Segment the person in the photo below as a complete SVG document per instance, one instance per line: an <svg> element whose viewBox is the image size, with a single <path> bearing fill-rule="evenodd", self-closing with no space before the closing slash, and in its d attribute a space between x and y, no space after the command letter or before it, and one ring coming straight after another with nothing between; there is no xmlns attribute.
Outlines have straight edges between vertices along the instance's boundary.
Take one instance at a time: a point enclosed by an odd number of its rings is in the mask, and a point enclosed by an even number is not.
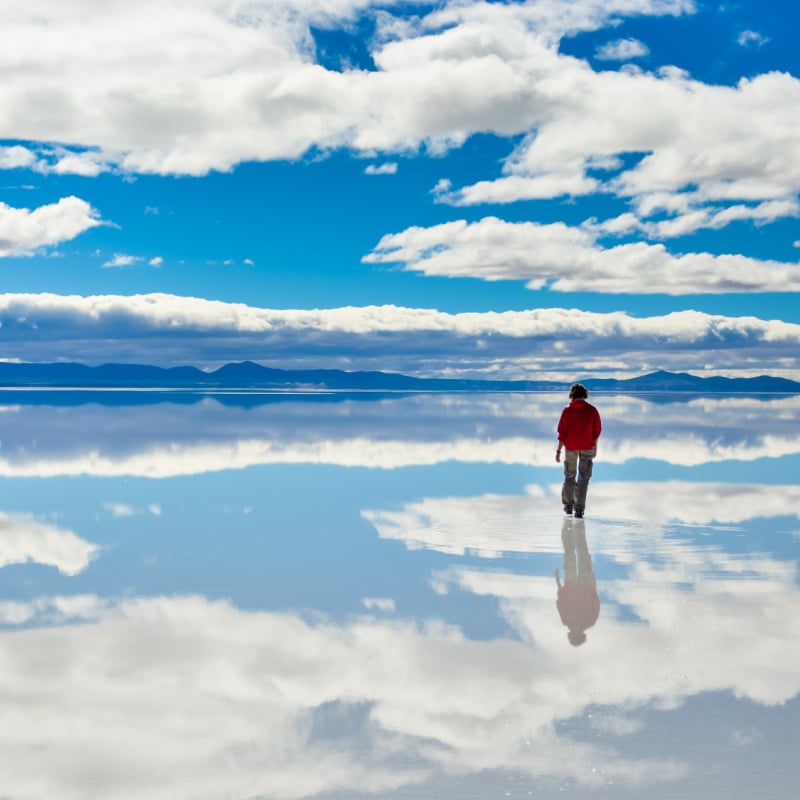
<svg viewBox="0 0 800 800"><path fill-rule="evenodd" d="M586 630L596 624L600 610L600 604L591 557L588 548L583 520L574 521L570 519L564 519L562 530L562 541L564 549L564 582L562 583L558 568L555 572L557 587L557 608L563 624L568 628L568 640L574 646L579 646L586 641Z"/></svg>
<svg viewBox="0 0 800 800"><path fill-rule="evenodd" d="M564 451L564 480L562 488L562 501L565 513L582 519L584 513L588 486L592 473L593 463L597 450L597 442L602 430L600 414L594 406L587 402L588 390L580 382L571 386L569 394L570 404L563 409L557 428L558 438L558 447L556 453L556 462L561 462L562 447Z"/></svg>

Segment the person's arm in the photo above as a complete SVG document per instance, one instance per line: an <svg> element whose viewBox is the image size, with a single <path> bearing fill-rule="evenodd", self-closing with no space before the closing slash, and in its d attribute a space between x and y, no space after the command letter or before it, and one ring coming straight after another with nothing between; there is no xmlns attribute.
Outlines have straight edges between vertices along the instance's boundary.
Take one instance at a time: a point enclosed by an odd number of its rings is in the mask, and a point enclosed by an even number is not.
<svg viewBox="0 0 800 800"><path fill-rule="evenodd" d="M565 445L564 442L566 434L565 429L565 424L566 408L561 414L557 428L558 442L555 458L556 462L559 463L561 459L561 452Z"/></svg>

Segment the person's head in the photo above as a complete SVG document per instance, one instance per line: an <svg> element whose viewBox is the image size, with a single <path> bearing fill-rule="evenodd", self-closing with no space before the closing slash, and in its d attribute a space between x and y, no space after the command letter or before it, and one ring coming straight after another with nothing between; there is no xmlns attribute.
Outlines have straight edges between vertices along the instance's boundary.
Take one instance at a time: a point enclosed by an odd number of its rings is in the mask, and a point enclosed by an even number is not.
<svg viewBox="0 0 800 800"><path fill-rule="evenodd" d="M569 393L569 399L586 399L589 395L587 388L583 385L579 383L576 383L571 386Z"/></svg>
<svg viewBox="0 0 800 800"><path fill-rule="evenodd" d="M569 630L567 634L568 639L570 643L574 646L579 646L586 642L587 637L584 631Z"/></svg>

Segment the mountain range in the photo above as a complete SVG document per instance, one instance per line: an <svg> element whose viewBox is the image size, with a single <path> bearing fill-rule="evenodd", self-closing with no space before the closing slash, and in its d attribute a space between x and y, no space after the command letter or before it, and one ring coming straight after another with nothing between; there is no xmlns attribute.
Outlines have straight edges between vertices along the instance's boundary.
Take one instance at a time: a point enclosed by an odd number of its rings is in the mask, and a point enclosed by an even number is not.
<svg viewBox="0 0 800 800"><path fill-rule="evenodd" d="M308 370L286 370L271 368L247 361L229 364L210 372L189 366L166 368L137 364L109 364L90 366L77 363L0 363L0 388L77 389L128 389L214 391L410 391L567 391L569 383L538 380L495 380L418 378L401 374L376 371ZM658 371L629 379L585 378L580 380L592 391L634 393L644 392L727 393L800 393L800 382L766 375L750 378L702 377L684 373Z"/></svg>

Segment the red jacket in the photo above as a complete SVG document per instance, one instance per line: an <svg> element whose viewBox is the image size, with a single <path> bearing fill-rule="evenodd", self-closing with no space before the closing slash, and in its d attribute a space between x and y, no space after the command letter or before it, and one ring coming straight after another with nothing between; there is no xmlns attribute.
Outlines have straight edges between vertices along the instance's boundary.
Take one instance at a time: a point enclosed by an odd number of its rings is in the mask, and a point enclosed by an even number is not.
<svg viewBox="0 0 800 800"><path fill-rule="evenodd" d="M600 415L596 408L583 399L574 399L562 412L557 428L559 440L567 450L584 450L594 448L602 429Z"/></svg>

